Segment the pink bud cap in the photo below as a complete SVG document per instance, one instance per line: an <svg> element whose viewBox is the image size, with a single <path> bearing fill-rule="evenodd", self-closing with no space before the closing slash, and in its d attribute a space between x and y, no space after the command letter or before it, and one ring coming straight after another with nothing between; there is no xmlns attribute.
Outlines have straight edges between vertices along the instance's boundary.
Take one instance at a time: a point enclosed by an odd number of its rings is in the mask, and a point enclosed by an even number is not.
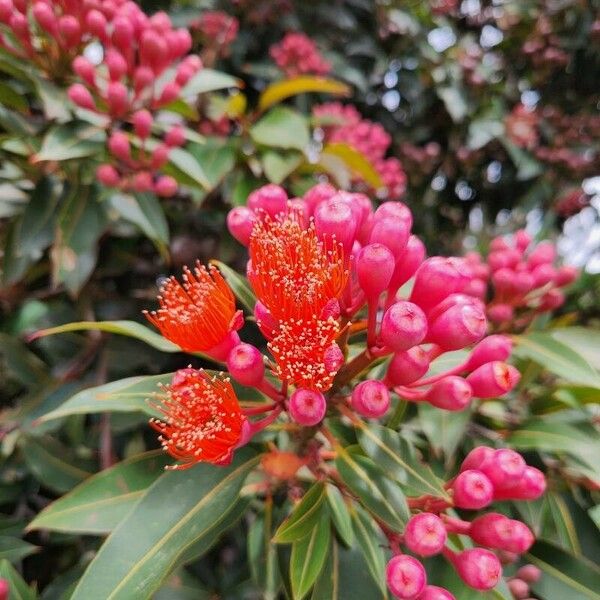
<svg viewBox="0 0 600 600"><path fill-rule="evenodd" d="M460 577L466 584L475 589L483 591L493 589L499 581L502 574L502 568L499 560L496 555L487 550L479 548L474 548L463 551L456 556L453 562Z"/></svg>
<svg viewBox="0 0 600 600"><path fill-rule="evenodd" d="M329 346L325 349L323 359L323 365L328 373L336 373L345 362L345 358L343 352L335 342Z"/></svg>
<svg viewBox="0 0 600 600"><path fill-rule="evenodd" d="M454 595L444 588L436 586L427 585L424 589L422 593L418 596L416 600L456 600Z"/></svg>
<svg viewBox="0 0 600 600"><path fill-rule="evenodd" d="M104 185L108 187L116 187L120 181L120 177L118 172L112 165L108 164L102 164L97 168L96 172L96 176L99 181Z"/></svg>
<svg viewBox="0 0 600 600"><path fill-rule="evenodd" d="M12 0L0 0L0 22L5 24L9 22L10 18L12 15L15 8Z"/></svg>
<svg viewBox="0 0 600 600"><path fill-rule="evenodd" d="M139 93L145 88L149 86L153 82L155 78L154 73L150 67L146 66L140 66L135 69L133 78L134 88L137 93Z"/></svg>
<svg viewBox="0 0 600 600"><path fill-rule="evenodd" d="M556 276L556 271L552 265L547 263L543 263L535 267L531 273L534 283L535 287L541 287L553 281Z"/></svg>
<svg viewBox="0 0 600 600"><path fill-rule="evenodd" d="M58 29L58 23L55 14L50 5L41 1L39 1L34 4L32 12L35 19L43 30L52 36L56 36ZM1 16L6 12L6 8L0 8L0 22L6 22L6 19Z"/></svg>
<svg viewBox="0 0 600 600"><path fill-rule="evenodd" d="M514 316L514 312L513 308L509 305L500 303L501 304L495 304L487 308L487 315L490 320L494 323L499 324L508 322L512 320Z"/></svg>
<svg viewBox="0 0 600 600"><path fill-rule="evenodd" d="M470 281L469 281L464 290L464 293L473 296L473 297L482 299L485 298L487 291L487 282L481 279L476 279L474 278Z"/></svg>
<svg viewBox="0 0 600 600"><path fill-rule="evenodd" d="M58 28L64 42L65 47L69 49L78 45L81 41L81 29L78 19L71 15L62 15L58 21Z"/></svg>
<svg viewBox="0 0 600 600"><path fill-rule="evenodd" d="M460 411L465 409L470 404L473 394L470 386L466 380L458 376L447 376L433 384L427 393L425 400L435 407L451 411Z"/></svg>
<svg viewBox="0 0 600 600"><path fill-rule="evenodd" d="M319 183L311 188L304 194L303 198L308 205L309 215L312 215L318 204L335 196L337 192L336 188L328 183Z"/></svg>
<svg viewBox="0 0 600 600"><path fill-rule="evenodd" d="M414 235L410 235L404 250L399 256L396 256L395 268L390 283L390 288L396 290L410 279L414 275L426 256L426 250L422 241Z"/></svg>
<svg viewBox="0 0 600 600"><path fill-rule="evenodd" d="M484 446L479 446L470 451L462 463L460 470L462 472L466 470L479 470L482 465L494 455L496 449Z"/></svg>
<svg viewBox="0 0 600 600"><path fill-rule="evenodd" d="M457 476L452 485L454 496L454 505L459 508L476 510L486 507L492 502L494 493L494 487L486 475L479 471L470 469L462 472Z"/></svg>
<svg viewBox="0 0 600 600"><path fill-rule="evenodd" d="M253 387L257 386L263 381L265 370L263 356L257 348L247 343L240 343L232 349L227 358L227 368L232 377L240 384Z"/></svg>
<svg viewBox="0 0 600 600"><path fill-rule="evenodd" d="M177 181L173 177L169 176L160 176L157 180L154 186L154 191L158 196L163 197L170 197L174 196L177 191L178 187Z"/></svg>
<svg viewBox="0 0 600 600"><path fill-rule="evenodd" d="M128 161L131 154L129 140L125 133L119 131L112 133L108 140L108 149L114 156L124 161Z"/></svg>
<svg viewBox="0 0 600 600"><path fill-rule="evenodd" d="M542 573L541 569L536 566L532 564L528 564L518 569L515 576L528 583L535 583L541 579Z"/></svg>
<svg viewBox="0 0 600 600"><path fill-rule="evenodd" d="M96 106L93 98L88 89L81 84L77 83L70 86L68 90L68 97L73 103L82 108L89 110L95 110Z"/></svg>
<svg viewBox="0 0 600 600"><path fill-rule="evenodd" d="M277 320L272 315L262 302L257 301L254 308L254 316L259 327L263 335L269 340L273 338L277 332L279 325Z"/></svg>
<svg viewBox="0 0 600 600"><path fill-rule="evenodd" d="M554 310L560 307L565 301L565 295L561 290L557 289L551 289L543 296L538 309L542 312L546 312Z"/></svg>
<svg viewBox="0 0 600 600"><path fill-rule="evenodd" d="M515 500L535 500L542 496L546 489L546 480L544 474L538 469L531 466L527 466L521 479L510 487L499 488L495 490L494 500L504 500L508 499Z"/></svg>
<svg viewBox="0 0 600 600"><path fill-rule="evenodd" d="M539 265L553 262L556 257L556 250L554 244L549 241L543 241L538 244L529 255L527 262L532 269Z"/></svg>
<svg viewBox="0 0 600 600"><path fill-rule="evenodd" d="M386 567L386 578L387 586L395 597L404 600L412 600L417 597L424 589L427 581L424 566L416 559L407 555L396 555L388 563Z"/></svg>
<svg viewBox="0 0 600 600"><path fill-rule="evenodd" d="M139 49L140 59L143 64L148 65L156 71L160 69L160 65L163 64L168 54L168 48L164 39L154 31L147 29L142 35L140 42Z"/></svg>
<svg viewBox="0 0 600 600"><path fill-rule="evenodd" d="M232 236L244 246L248 246L253 228L256 221L256 215L252 210L244 206L240 206L230 210L227 216L227 227Z"/></svg>
<svg viewBox="0 0 600 600"><path fill-rule="evenodd" d="M512 597L516 600L524 600L528 598L530 594L529 586L526 582L521 579L517 578L512 578L506 583L511 593Z"/></svg>
<svg viewBox="0 0 600 600"><path fill-rule="evenodd" d="M385 245L392 253L396 257L400 257L406 248L410 233L410 227L404 222L398 219L391 217L383 217L375 221L369 238L370 243L379 243Z"/></svg>
<svg viewBox="0 0 600 600"><path fill-rule="evenodd" d="M554 282L557 286L562 287L568 286L576 280L579 274L579 270L577 268L570 266L561 266L557 271L554 280Z"/></svg>
<svg viewBox="0 0 600 600"><path fill-rule="evenodd" d="M153 188L153 178L151 174L147 171L143 171L136 174L133 179L133 187L135 191L143 193L144 192L150 192Z"/></svg>
<svg viewBox="0 0 600 600"><path fill-rule="evenodd" d="M426 340L439 346L446 351L462 349L480 340L485 334L487 327L487 322L483 310L475 305L462 305L458 304L451 307L440 315L434 321L430 322Z"/></svg>
<svg viewBox="0 0 600 600"><path fill-rule="evenodd" d="M407 523L404 534L404 543L411 552L425 557L432 556L441 552L445 545L447 538L447 533L443 521L435 514L425 512L413 516Z"/></svg>
<svg viewBox="0 0 600 600"><path fill-rule="evenodd" d="M112 81L107 85L106 99L110 112L114 116L120 116L125 113L129 106L128 91L123 83L116 81Z"/></svg>
<svg viewBox="0 0 600 600"><path fill-rule="evenodd" d="M514 239L516 248L522 252L524 252L532 242L532 236L522 229L515 232Z"/></svg>
<svg viewBox="0 0 600 600"><path fill-rule="evenodd" d="M505 361L510 355L512 351L512 341L510 337L506 335L496 334L485 337L482 341L477 344L471 353L465 366L465 370L473 370L487 363L495 361Z"/></svg>
<svg viewBox="0 0 600 600"><path fill-rule="evenodd" d="M387 219L392 219L403 224L404 228L410 232L413 224L413 218L411 210L403 203L398 201L388 201L381 204L374 213L374 221L377 222Z"/></svg>
<svg viewBox="0 0 600 600"><path fill-rule="evenodd" d="M503 267L493 272L491 279L497 294L506 296L512 294L515 290L515 274L513 270L507 267Z"/></svg>
<svg viewBox="0 0 600 600"><path fill-rule="evenodd" d="M415 346L407 351L394 354L387 370L386 379L394 386L401 385L407 385L418 380L426 374L429 368L430 362L428 353L424 351L421 347Z"/></svg>
<svg viewBox="0 0 600 600"><path fill-rule="evenodd" d="M176 100L179 96L181 89L179 85L175 81L171 81L165 85L163 89L157 102L157 106L163 106L172 102Z"/></svg>
<svg viewBox="0 0 600 600"><path fill-rule="evenodd" d="M113 28L112 37L112 41L116 47L125 52L131 48L134 36L134 27L130 20L124 16L117 16L112 23Z"/></svg>
<svg viewBox="0 0 600 600"><path fill-rule="evenodd" d="M313 426L321 422L325 415L327 407L326 399L321 392L305 389L298 389L290 396L288 409L291 417L296 423L305 426Z"/></svg>
<svg viewBox="0 0 600 600"><path fill-rule="evenodd" d="M93 64L83 56L77 56L73 62L73 68L74 72L90 86L95 86L95 68Z"/></svg>
<svg viewBox="0 0 600 600"><path fill-rule="evenodd" d="M0 579L0 600L7 600L9 599L10 587L8 580L4 579Z"/></svg>
<svg viewBox="0 0 600 600"><path fill-rule="evenodd" d="M184 128L180 125L175 125L167 132L165 136L164 141L167 146L174 147L178 147L183 145L186 141L186 137Z"/></svg>
<svg viewBox="0 0 600 600"><path fill-rule="evenodd" d="M516 368L501 361L495 361L479 367L466 378L472 388L474 397L479 398L493 398L501 396L507 393L516 387L521 377L519 372Z"/></svg>
<svg viewBox="0 0 600 600"><path fill-rule="evenodd" d="M485 474L492 483L495 489L504 489L516 484L521 480L525 471L526 464L522 456L516 451L507 448L503 448L495 451L493 455L480 466L480 470Z"/></svg>
<svg viewBox="0 0 600 600"><path fill-rule="evenodd" d="M491 240L490 245L490 250L495 252L499 252L507 250L511 247L507 240L503 237L499 236Z"/></svg>
<svg viewBox="0 0 600 600"><path fill-rule="evenodd" d="M111 80L116 81L120 80L127 72L128 68L126 60L121 53L116 50L111 48L106 53L104 61L108 69Z"/></svg>
<svg viewBox="0 0 600 600"><path fill-rule="evenodd" d="M518 554L522 554L528 550L534 542L534 537L531 531L526 525L519 521L511 519L501 514L491 512L474 519L469 528L469 535L475 543L492 548Z"/></svg>
<svg viewBox="0 0 600 600"><path fill-rule="evenodd" d="M385 415L389 409L390 405L390 396L387 388L382 382L374 380L367 380L358 384L354 389L351 398L351 404L354 410L362 416L369 418L379 418Z"/></svg>
<svg viewBox="0 0 600 600"><path fill-rule="evenodd" d="M106 40L106 31L107 23L106 18L99 10L93 9L87 13L85 20L85 27L91 34L102 40Z"/></svg>
<svg viewBox="0 0 600 600"><path fill-rule="evenodd" d="M182 63L178 67L176 72L176 76L175 80L181 87L185 86L194 75L195 71L191 66Z"/></svg>
<svg viewBox="0 0 600 600"><path fill-rule="evenodd" d="M278 215L286 213L288 197L287 194L283 188L274 184L268 184L254 191L248 196L247 205L251 210L264 213L274 218Z"/></svg>
<svg viewBox="0 0 600 600"><path fill-rule="evenodd" d="M350 253L354 239L356 228L356 222L351 208L345 201L337 200L333 197L320 203L316 208L314 213L315 227L317 234L321 239L330 240L334 239L342 245L346 254Z"/></svg>
<svg viewBox="0 0 600 600"><path fill-rule="evenodd" d="M132 115L131 119L136 135L142 139L148 138L151 132L153 121L152 115L147 109L142 109L137 111Z"/></svg>
<svg viewBox="0 0 600 600"><path fill-rule="evenodd" d="M170 151L169 147L163 144L159 144L152 153L151 158L151 167L154 169L158 169L164 165L167 161L169 156Z"/></svg>
<svg viewBox="0 0 600 600"><path fill-rule="evenodd" d="M417 305L407 301L400 301L395 303L385 312L381 326L381 339L384 345L390 348L395 352L407 350L421 343L427 332L427 320L424 313Z"/></svg>
<svg viewBox="0 0 600 600"><path fill-rule="evenodd" d="M386 290L389 284L395 265L394 258L389 249L384 245L375 243L367 245L360 250L355 261L355 268L359 284L368 300L376 300L382 292ZM320 205L317 210L318 211L323 205Z"/></svg>

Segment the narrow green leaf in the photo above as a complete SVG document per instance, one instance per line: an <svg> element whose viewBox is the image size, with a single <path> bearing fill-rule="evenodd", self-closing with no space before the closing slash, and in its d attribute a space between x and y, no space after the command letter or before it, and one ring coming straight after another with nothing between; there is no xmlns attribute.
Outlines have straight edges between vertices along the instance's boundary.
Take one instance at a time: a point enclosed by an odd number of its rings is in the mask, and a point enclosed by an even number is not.
<svg viewBox="0 0 600 600"><path fill-rule="evenodd" d="M354 537L351 518L349 509L339 489L335 485L328 484L326 488L327 499L333 522L338 533L347 546L351 547L354 542Z"/></svg>
<svg viewBox="0 0 600 600"><path fill-rule="evenodd" d="M254 125L250 128L250 134L253 140L258 144L270 147L276 147L303 150L308 146L310 137L307 118L298 112L286 107L278 106L271 110Z"/></svg>
<svg viewBox="0 0 600 600"><path fill-rule="evenodd" d="M232 465L226 468L220 468L210 464L199 464L188 470L166 472L160 476L130 513L111 534L87 569L74 592L71 600L112 600L150 597L168 576L178 560L192 544L197 543L214 530L228 512L237 502L240 490L248 474L259 460L248 447L237 451Z"/></svg>
<svg viewBox="0 0 600 600"><path fill-rule="evenodd" d="M172 148L169 154L169 162L173 165L192 181L203 189L208 190L212 189L211 182L198 161L191 153L181 148Z"/></svg>
<svg viewBox="0 0 600 600"><path fill-rule="evenodd" d="M456 412L452 411L441 410L425 402L417 404L420 425L422 429L435 452L442 453L448 458L452 457L464 436L472 415L472 411L468 409Z"/></svg>
<svg viewBox="0 0 600 600"><path fill-rule="evenodd" d="M252 314L256 303L256 298L246 278L242 276L226 264L218 260L211 260L210 263L216 265L238 299L247 311Z"/></svg>
<svg viewBox="0 0 600 600"><path fill-rule="evenodd" d="M71 121L51 128L44 138L41 149L33 158L34 162L51 161L60 161L86 157L96 155L102 151L105 138L105 132L100 128L83 121Z"/></svg>
<svg viewBox="0 0 600 600"><path fill-rule="evenodd" d="M576 527L568 507L563 499L558 494L552 493L547 493L545 498L549 511L549 515L552 520L557 537L557 539L562 547L577 556L581 556L581 546L578 537Z"/></svg>
<svg viewBox="0 0 600 600"><path fill-rule="evenodd" d="M305 494L302 499L292 512L283 522L277 530L274 537L274 541L278 543L290 543L300 539L308 534L320 518L325 498L325 486L321 483L315 483Z"/></svg>
<svg viewBox="0 0 600 600"><path fill-rule="evenodd" d="M13 567L8 560L0 560L0 578L4 579L8 582L10 590L8 600L35 600L38 598L38 594L30 587L26 583L18 572Z"/></svg>
<svg viewBox="0 0 600 600"><path fill-rule="evenodd" d="M294 600L300 600L305 597L315 582L324 564L331 537L329 517L326 512L321 512L320 518L307 536L293 543L290 564L290 577Z"/></svg>
<svg viewBox="0 0 600 600"><path fill-rule="evenodd" d="M549 333L557 340L585 358L588 363L598 370L600 370L600 331L587 327L570 327L564 328L552 329Z"/></svg>
<svg viewBox="0 0 600 600"><path fill-rule="evenodd" d="M154 595L152 600L214 600L214 592L208 589L185 569L181 569L171 576L171 578Z"/></svg>
<svg viewBox="0 0 600 600"><path fill-rule="evenodd" d="M355 507L352 516L353 523L359 547L362 552L373 580L384 595L386 591L385 580L385 558L383 550L386 541L380 529L375 523L371 517L358 507Z"/></svg>
<svg viewBox="0 0 600 600"><path fill-rule="evenodd" d="M23 558L37 551L38 548L32 544L26 542L19 538L1 535L0 538L0 560L7 560L14 563L19 561Z"/></svg>
<svg viewBox="0 0 600 600"><path fill-rule="evenodd" d="M264 508L264 513L257 516L249 528L247 542L248 559L254 581L259 587L264 600L275 600L281 585L281 577L277 561L277 546L272 543L273 533L273 500L266 500Z"/></svg>
<svg viewBox="0 0 600 600"><path fill-rule="evenodd" d="M191 101L195 101L198 95L204 93L234 87L241 87L241 81L227 74L212 69L204 68L194 75L182 89L180 93L180 97Z"/></svg>
<svg viewBox="0 0 600 600"><path fill-rule="evenodd" d="M98 534L106 534L112 531L144 494L146 490L164 471L164 466L173 461L160 449L138 455L131 459L124 461L94 475L42 510L28 526L26 530L43 529L75 533Z"/></svg>

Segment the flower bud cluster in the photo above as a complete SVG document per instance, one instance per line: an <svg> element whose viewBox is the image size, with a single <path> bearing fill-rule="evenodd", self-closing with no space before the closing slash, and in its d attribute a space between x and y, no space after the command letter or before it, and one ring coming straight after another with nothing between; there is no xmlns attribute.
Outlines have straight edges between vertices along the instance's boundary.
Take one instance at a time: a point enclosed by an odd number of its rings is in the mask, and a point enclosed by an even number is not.
<svg viewBox="0 0 600 600"><path fill-rule="evenodd" d="M466 255L465 259L471 272L471 280L465 293L485 301L488 294L488 285L492 286L493 294L486 308L488 317L497 327L505 329L509 327L519 329L525 326L538 314L555 310L564 303L565 297L562 289L575 281L578 274L578 270L570 266L555 266L557 255L555 245L550 241L543 241L536 244L525 230L519 230L511 238L497 237L492 240L486 262L476 251Z"/></svg>
<svg viewBox="0 0 600 600"><path fill-rule="evenodd" d="M111 21L95 32L103 48L103 62L94 65L84 54L75 57L72 67L82 83L75 83L68 90L69 99L78 106L104 116L107 120L109 133L107 147L111 162L99 166L97 177L104 185L141 192L152 191L161 196L171 196L178 190L175 180L169 176L154 177L153 173L163 167L167 160L171 149L185 143L185 134L182 125L171 126L161 135L156 124L156 113L179 98L182 89L203 66L200 58L193 55L185 56L193 45L188 29L174 29L170 19L163 11L149 17L133 2L124 2L115 12Z"/></svg>
<svg viewBox="0 0 600 600"><path fill-rule="evenodd" d="M284 73L288 77L296 77L303 74L326 75L331 71L331 64L323 58L313 40L304 34L295 32L290 32L285 35L281 41L270 48L270 55L277 65Z"/></svg>
<svg viewBox="0 0 600 600"><path fill-rule="evenodd" d="M201 16L191 22L190 27L193 31L197 31L201 34L205 49L209 48L221 56L227 55L230 46L236 38L239 31L239 21L234 17L222 11L204 11Z"/></svg>
<svg viewBox="0 0 600 600"><path fill-rule="evenodd" d="M485 591L494 588L502 575L502 565L498 554L507 553L515 557L528 551L534 541L533 533L524 523L497 512L482 513L470 522L445 514L446 507L442 506L440 510L433 512L418 512L410 518L402 536L390 535L390 542L395 554L389 562L386 571L387 585L396 598L407 600L451 600L455 596L443 588L428 585L424 567L417 558L402 553L401 545L418 558L443 554L467 585L479 591ZM451 483L454 507L472 510L484 508L494 500L530 500L540 497L545 488L545 477L536 468L526 465L522 457L512 450L477 447L464 460L459 474ZM525 598L529 591L528 584L537 580L541 574L532 564L520 569L509 585L514 594L527 593L514 598ZM446 546L449 534L467 535L477 546L457 553Z"/></svg>
<svg viewBox="0 0 600 600"><path fill-rule="evenodd" d="M313 107L313 114L323 125L324 141L328 143L338 143L347 144L364 155L371 163L381 179L383 188L377 192L389 199L398 199L402 197L406 190L407 177L398 158L384 158L392 143L391 137L380 124L362 118L359 112L351 105L343 105L337 101Z"/></svg>

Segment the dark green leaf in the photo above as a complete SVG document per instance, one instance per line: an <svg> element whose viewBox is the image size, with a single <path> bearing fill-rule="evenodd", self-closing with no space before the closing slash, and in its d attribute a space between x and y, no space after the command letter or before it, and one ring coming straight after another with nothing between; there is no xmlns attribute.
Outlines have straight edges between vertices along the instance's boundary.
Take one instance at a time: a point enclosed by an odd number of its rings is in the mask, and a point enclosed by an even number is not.
<svg viewBox="0 0 600 600"><path fill-rule="evenodd" d="M355 507L352 516L353 524L359 548L363 554L373 580L384 595L386 590L385 581L385 557L383 549L386 543L386 539L383 535L381 530L370 516L358 507Z"/></svg>
<svg viewBox="0 0 600 600"><path fill-rule="evenodd" d="M255 124L250 130L250 135L256 143L266 146L303 150L309 145L309 132L308 123L305 117L301 114L289 108L278 106L270 111Z"/></svg>
<svg viewBox="0 0 600 600"><path fill-rule="evenodd" d="M23 558L37 551L37 547L16 537L11 537L2 535L0 538L0 560L6 559L7 560L14 563L19 561Z"/></svg>
<svg viewBox="0 0 600 600"><path fill-rule="evenodd" d="M96 155L103 150L105 135L102 129L83 121L71 121L67 123L52 127L45 136L40 150L34 157L34 161L38 162L47 161L57 161L68 160Z"/></svg>
<svg viewBox="0 0 600 600"><path fill-rule="evenodd" d="M274 537L274 541L278 543L291 543L304 537L310 532L320 518L322 512L325 508L323 505L325 498L325 486L321 483L315 483L305 494L300 502L278 528Z"/></svg>
<svg viewBox="0 0 600 600"><path fill-rule="evenodd" d="M194 102L199 94L234 87L240 87L241 81L227 74L207 68L204 68L191 78L189 82L183 87L180 94L181 98Z"/></svg>
<svg viewBox="0 0 600 600"><path fill-rule="evenodd" d="M38 596L34 589L28 586L21 576L12 566L8 560L0 560L0 578L6 580L8 583L10 589L8 600L35 600Z"/></svg>
<svg viewBox="0 0 600 600"><path fill-rule="evenodd" d="M339 489L333 485L328 484L326 488L327 498L328 503L333 522L338 533L345 544L351 547L354 542L354 537L351 518L349 509Z"/></svg>

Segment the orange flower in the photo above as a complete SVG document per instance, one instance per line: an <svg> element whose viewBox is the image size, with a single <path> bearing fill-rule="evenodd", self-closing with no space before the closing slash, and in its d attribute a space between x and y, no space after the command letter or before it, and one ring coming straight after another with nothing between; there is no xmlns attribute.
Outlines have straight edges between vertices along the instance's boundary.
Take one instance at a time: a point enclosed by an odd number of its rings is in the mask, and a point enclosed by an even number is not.
<svg viewBox="0 0 600 600"><path fill-rule="evenodd" d="M231 458L234 449L241 439L245 419L234 391L228 379L210 378L204 371L187 368L176 372L170 385L164 387L164 393L156 407L164 416L164 420L151 419L150 425L160 433L159 439L164 449L181 463L166 468L173 469L186 469L199 462L209 462L215 464L226 464Z"/></svg>
<svg viewBox="0 0 600 600"><path fill-rule="evenodd" d="M235 299L231 290L217 269L213 265L208 268L198 262L193 272L186 266L183 271L183 284L179 283L175 277L170 277L161 287L158 299L160 307L157 311L143 311L147 319L157 327L163 336L188 352L203 352L214 348L223 342L230 333L241 325L241 313L235 311Z"/></svg>
<svg viewBox="0 0 600 600"><path fill-rule="evenodd" d="M248 277L257 296L277 320L284 322L294 319L309 320L315 316L319 316L329 301L340 296L346 284L348 273L344 265L343 252L341 244L328 244L327 250L317 237L313 225L305 230L293 215L281 220L264 219L255 224L250 241L249 250L251 260Z"/></svg>

